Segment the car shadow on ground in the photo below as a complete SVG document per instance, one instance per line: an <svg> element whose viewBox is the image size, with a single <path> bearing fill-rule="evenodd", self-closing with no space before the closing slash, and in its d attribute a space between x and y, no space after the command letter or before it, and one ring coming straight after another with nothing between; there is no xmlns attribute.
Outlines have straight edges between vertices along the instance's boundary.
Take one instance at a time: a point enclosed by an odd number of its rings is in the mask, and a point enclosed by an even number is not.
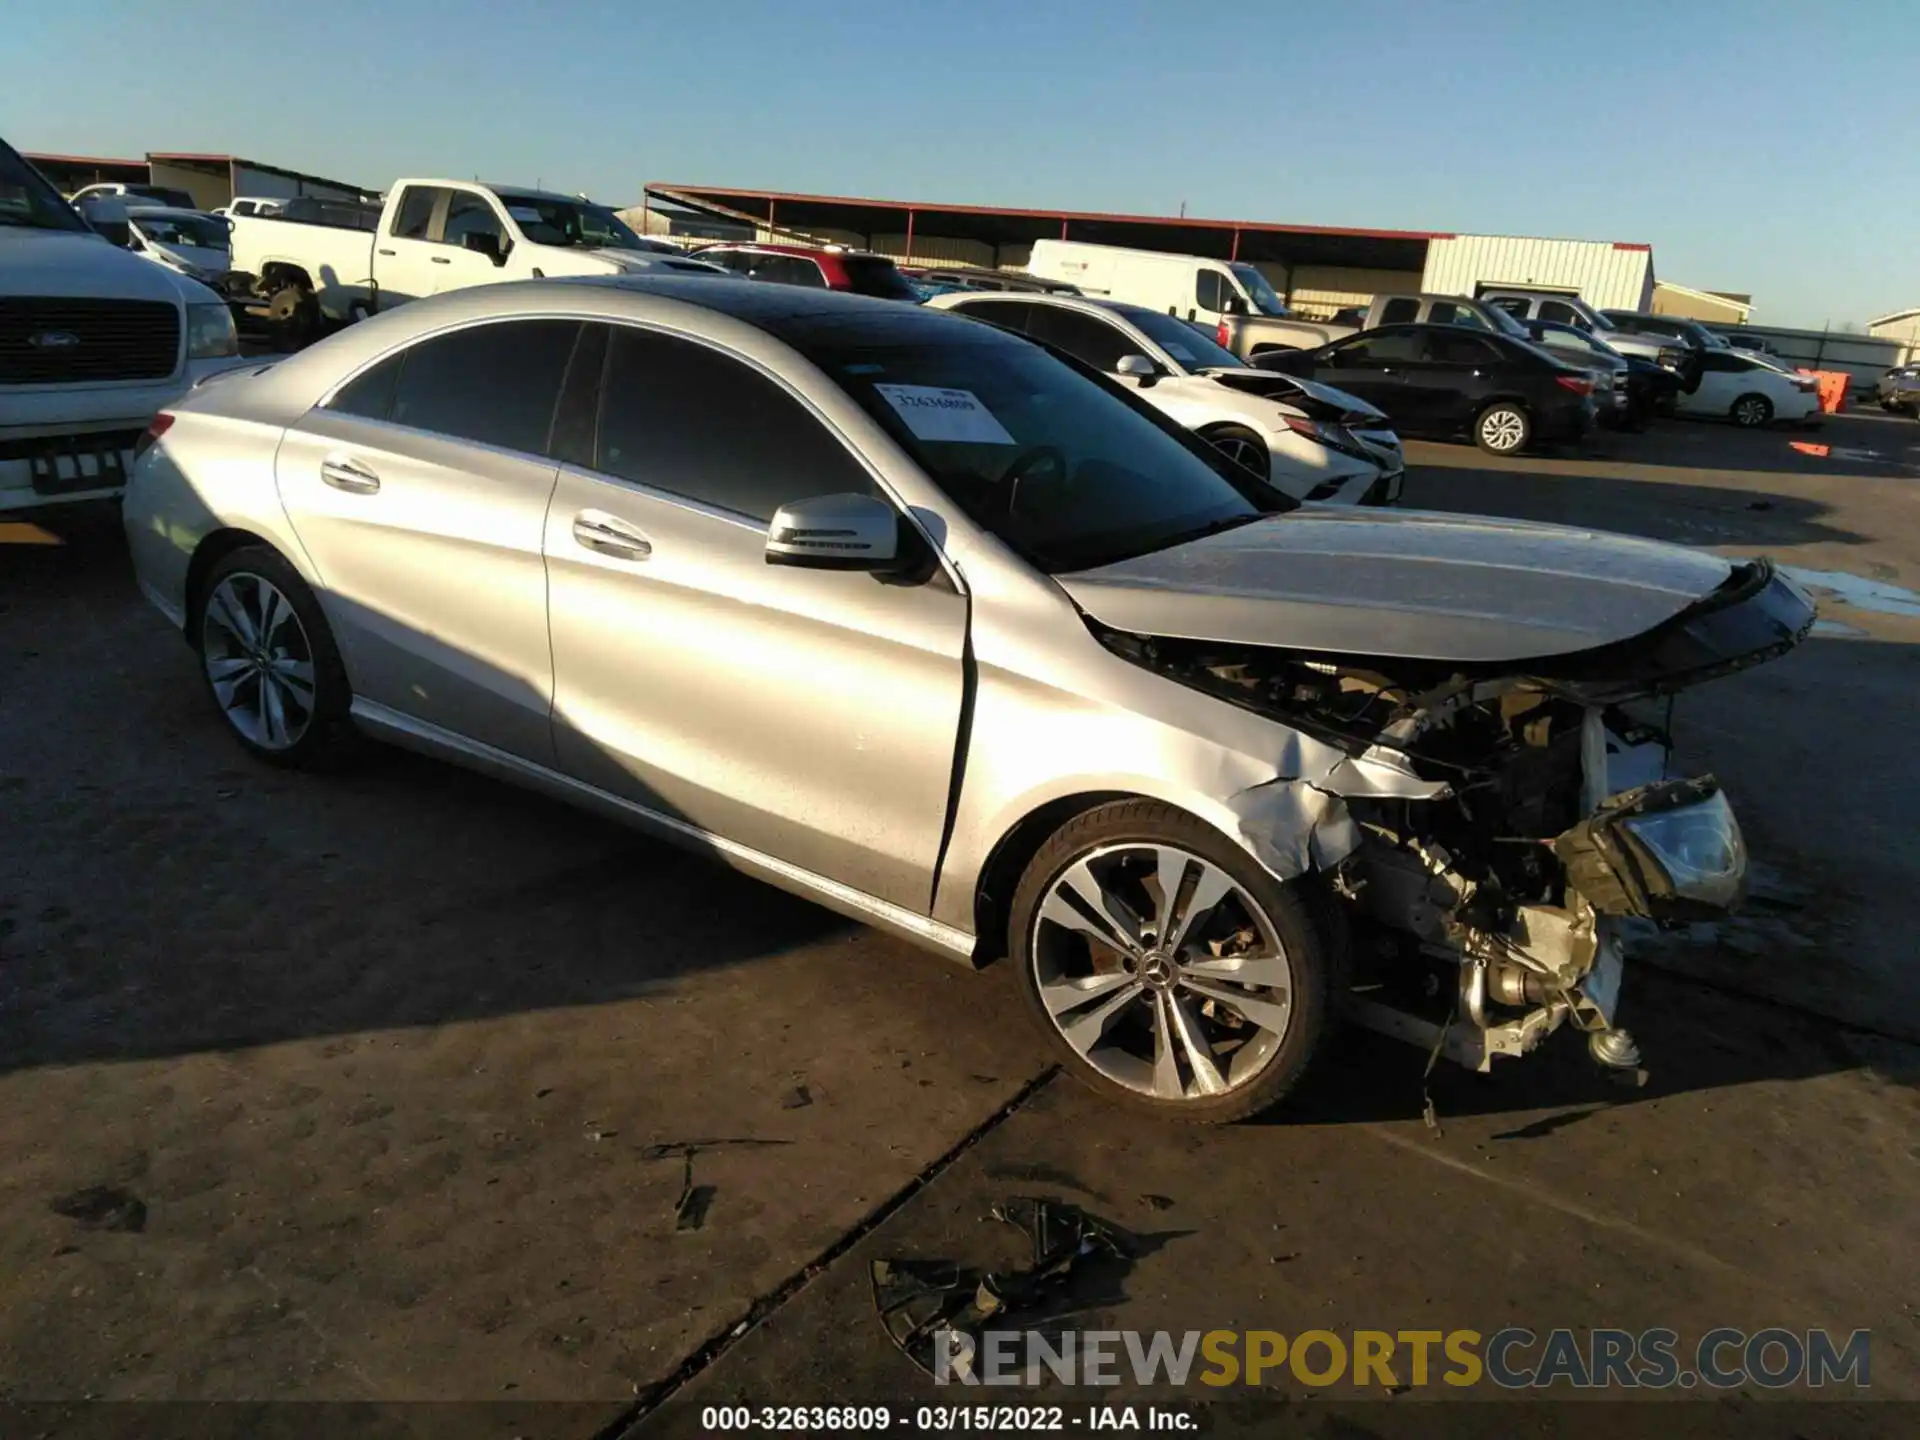
<svg viewBox="0 0 1920 1440"><path fill-rule="evenodd" d="M1784 493L1731 486L1713 486L1614 473L1595 475L1589 461L1578 472L1423 463L1410 467L1403 502L1407 508L1504 517L1611 531L1695 546L1737 545L1781 549L1822 544L1862 545L1870 538L1828 522L1834 507L1822 501Z"/></svg>
<svg viewBox="0 0 1920 1440"><path fill-rule="evenodd" d="M125 744L86 769L0 775L17 827L10 862L27 883L0 899L0 1073L35 1066L151 1058L614 1002L665 989L692 975L802 948L860 927L716 862L435 760L373 746L342 776L291 775L240 758L207 706L189 655L161 625L149 626L157 680L128 672L81 678L77 692L50 687L51 726L85 730L106 694L130 710L115 718ZM1614 1089L1571 1033L1553 1036L1545 1053L1481 1077L1439 1065L1429 1088L1440 1115L1632 1103L1666 1094L1857 1068L1858 1054L1791 1010L1757 1008L1679 979L1636 969L1623 1003L1655 1077L1644 1091ZM1337 1056L1279 1117L1284 1123L1339 1124L1420 1114L1424 1055L1379 1037L1343 1033ZM124 552L97 535L65 551L37 551L0 583L0 621L53 604L100 615L129 602ZM199 778L143 799L149 751ZM32 675L5 654L0 682ZM941 964L899 944L899 964ZM86 654L44 657L88 665Z"/></svg>

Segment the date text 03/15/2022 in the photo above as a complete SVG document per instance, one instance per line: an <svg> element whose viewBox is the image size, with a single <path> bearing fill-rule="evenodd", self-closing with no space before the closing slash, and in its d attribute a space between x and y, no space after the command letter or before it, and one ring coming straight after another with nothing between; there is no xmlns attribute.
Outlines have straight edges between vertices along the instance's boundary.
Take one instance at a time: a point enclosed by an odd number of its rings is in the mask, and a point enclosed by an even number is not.
<svg viewBox="0 0 1920 1440"><path fill-rule="evenodd" d="M1130 1431L1176 1433L1196 1431L1200 1422L1195 1415L1178 1407L1134 1405L922 1405L911 1410L880 1405L833 1405L825 1406L716 1406L702 1409L701 1428L707 1432L807 1433L812 1432L845 1433L895 1430L922 1433L1017 1433Z"/></svg>

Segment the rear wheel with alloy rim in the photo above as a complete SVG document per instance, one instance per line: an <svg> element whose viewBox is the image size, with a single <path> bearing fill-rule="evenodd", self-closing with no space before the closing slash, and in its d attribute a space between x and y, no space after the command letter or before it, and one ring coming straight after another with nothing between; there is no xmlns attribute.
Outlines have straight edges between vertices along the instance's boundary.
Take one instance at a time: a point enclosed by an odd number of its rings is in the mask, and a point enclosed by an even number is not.
<svg viewBox="0 0 1920 1440"><path fill-rule="evenodd" d="M1524 450L1530 437L1530 422L1525 410L1512 402L1496 402L1482 411L1476 422L1474 432L1476 441L1483 450L1498 455L1514 454Z"/></svg>
<svg viewBox="0 0 1920 1440"><path fill-rule="evenodd" d="M1201 436L1230 459L1264 480L1270 478L1270 465L1267 447L1259 435L1246 427L1228 424L1211 427L1200 432Z"/></svg>
<svg viewBox="0 0 1920 1440"><path fill-rule="evenodd" d="M1030 1012L1074 1077L1110 1098L1178 1120L1220 1124L1254 1115L1281 1099L1305 1068L1325 1028L1330 987L1331 949L1297 887L1281 884L1212 828L1159 801L1120 801L1098 807L1063 826L1030 864L1014 897L1010 948Z"/></svg>
<svg viewBox="0 0 1920 1440"><path fill-rule="evenodd" d="M1770 423L1773 417L1773 406L1765 396L1757 394L1743 395L1734 402L1730 412L1733 422L1743 428L1761 428Z"/></svg>
<svg viewBox="0 0 1920 1440"><path fill-rule="evenodd" d="M247 545L218 561L203 583L193 632L209 693L232 734L251 752L272 762L296 767L314 764L337 753L344 742L350 694L338 652L315 599L296 571L272 549Z"/></svg>

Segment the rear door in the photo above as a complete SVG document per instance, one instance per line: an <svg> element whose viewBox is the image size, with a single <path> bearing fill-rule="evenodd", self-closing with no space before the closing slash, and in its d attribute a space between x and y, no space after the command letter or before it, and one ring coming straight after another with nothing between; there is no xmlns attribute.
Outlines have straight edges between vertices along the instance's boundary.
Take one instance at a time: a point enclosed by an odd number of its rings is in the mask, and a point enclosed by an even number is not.
<svg viewBox="0 0 1920 1440"><path fill-rule="evenodd" d="M276 459L277 486L293 527L320 574L319 596L349 667L357 699L538 763L551 765L551 669L542 538L557 466L547 453L557 397L582 326L576 320L493 321L427 337L367 368L287 432Z"/></svg>
<svg viewBox="0 0 1920 1440"><path fill-rule="evenodd" d="M432 262L442 253L434 238L451 192L443 187L408 185L390 208L390 225L375 238L374 276L379 288L379 307L384 308L435 293L439 268Z"/></svg>
<svg viewBox="0 0 1920 1440"><path fill-rule="evenodd" d="M967 602L937 565L916 579L767 565L767 524L780 504L825 493L882 493L870 469L794 391L741 358L679 335L615 326L610 335L598 424L562 468L545 536L555 677L555 735L561 763L578 778L665 817L923 914L928 912L960 724Z"/></svg>
<svg viewBox="0 0 1920 1440"><path fill-rule="evenodd" d="M1701 372L1698 387L1691 393L1682 393L1677 398L1677 405L1683 411L1700 414L1725 415L1729 412L1734 400L1749 387L1745 384L1747 372L1755 366L1727 351L1714 350L1702 352L1700 356Z"/></svg>
<svg viewBox="0 0 1920 1440"><path fill-rule="evenodd" d="M1412 423L1429 432L1453 431L1468 424L1500 386L1505 359L1494 343L1462 326L1433 327L1426 330L1422 362L1410 368L1407 404Z"/></svg>

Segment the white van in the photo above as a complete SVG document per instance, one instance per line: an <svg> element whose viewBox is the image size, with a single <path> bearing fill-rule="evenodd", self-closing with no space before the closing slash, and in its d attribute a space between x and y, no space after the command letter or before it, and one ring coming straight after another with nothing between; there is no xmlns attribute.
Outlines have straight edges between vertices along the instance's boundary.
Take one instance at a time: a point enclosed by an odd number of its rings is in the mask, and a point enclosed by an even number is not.
<svg viewBox="0 0 1920 1440"><path fill-rule="evenodd" d="M1249 263L1061 240L1043 239L1034 242L1027 270L1036 277L1073 283L1086 295L1113 299L1144 306L1212 328L1226 314L1261 314L1288 319L1288 309L1262 273Z"/></svg>

